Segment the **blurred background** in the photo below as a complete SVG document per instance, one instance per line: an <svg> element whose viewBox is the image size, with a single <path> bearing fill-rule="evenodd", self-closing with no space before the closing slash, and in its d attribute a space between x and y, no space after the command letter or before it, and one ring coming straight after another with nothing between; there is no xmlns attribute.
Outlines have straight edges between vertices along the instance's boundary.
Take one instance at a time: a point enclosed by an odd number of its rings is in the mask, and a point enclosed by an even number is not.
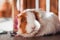
<svg viewBox="0 0 60 40"><path fill-rule="evenodd" d="M58 8L59 4L58 6L59 0L0 0L0 30L10 31L14 29L15 30L13 26L14 24L14 19L16 16L17 15L21 12L26 9L33 9L31 8L39 9L39 8L45 11L50 12L54 12L58 17L58 10L59 6Z"/></svg>
<svg viewBox="0 0 60 40"><path fill-rule="evenodd" d="M0 0L0 32L5 31L11 31L13 29L13 25L12 16L12 6L10 2L11 1L5 0Z"/></svg>
<svg viewBox="0 0 60 40"><path fill-rule="evenodd" d="M13 24L12 19L12 8L10 3L6 0L0 0L0 32L3 31L8 31L12 30L12 26L13 28L12 24L13 26L12 22Z"/></svg>
<svg viewBox="0 0 60 40"><path fill-rule="evenodd" d="M47 12L52 12L58 16L58 17L60 21L60 0L0 0L0 33L4 33L4 31L12 31L16 32L17 30L14 25L15 20L14 22L14 20L19 13L26 9L30 9L34 8L35 9L39 9L43 10ZM25 39L27 38L24 39L23 37L18 37L12 38L8 35L11 33L9 33L5 35L0 35L0 40L60 40L60 35L53 36L49 36L48 38L48 36L42 37L31 38L27 39L29 38Z"/></svg>

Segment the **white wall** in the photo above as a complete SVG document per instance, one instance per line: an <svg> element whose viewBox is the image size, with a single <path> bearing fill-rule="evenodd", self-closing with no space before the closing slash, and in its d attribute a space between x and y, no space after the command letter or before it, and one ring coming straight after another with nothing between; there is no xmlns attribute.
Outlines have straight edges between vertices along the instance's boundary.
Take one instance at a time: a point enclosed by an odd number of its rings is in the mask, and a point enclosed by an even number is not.
<svg viewBox="0 0 60 40"><path fill-rule="evenodd" d="M17 9L20 10L20 0L17 0Z"/></svg>
<svg viewBox="0 0 60 40"><path fill-rule="evenodd" d="M50 10L50 0L46 0L46 11L49 12Z"/></svg>
<svg viewBox="0 0 60 40"><path fill-rule="evenodd" d="M58 16L59 14L59 21L60 19L60 0L58 0L58 11L59 9L58 14L59 12Z"/></svg>
<svg viewBox="0 0 60 40"><path fill-rule="evenodd" d="M39 9L39 0L35 0L35 6L36 4L35 8L38 9Z"/></svg>

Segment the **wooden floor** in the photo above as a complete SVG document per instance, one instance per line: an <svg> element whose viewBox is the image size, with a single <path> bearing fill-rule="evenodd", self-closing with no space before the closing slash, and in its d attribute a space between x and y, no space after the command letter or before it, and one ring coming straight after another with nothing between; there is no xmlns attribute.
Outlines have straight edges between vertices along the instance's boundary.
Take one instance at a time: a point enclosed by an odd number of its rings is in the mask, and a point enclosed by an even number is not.
<svg viewBox="0 0 60 40"><path fill-rule="evenodd" d="M56 35L49 36L37 37L30 38L18 37L12 37L11 38L10 33L6 34L0 35L0 40L60 40L60 34Z"/></svg>

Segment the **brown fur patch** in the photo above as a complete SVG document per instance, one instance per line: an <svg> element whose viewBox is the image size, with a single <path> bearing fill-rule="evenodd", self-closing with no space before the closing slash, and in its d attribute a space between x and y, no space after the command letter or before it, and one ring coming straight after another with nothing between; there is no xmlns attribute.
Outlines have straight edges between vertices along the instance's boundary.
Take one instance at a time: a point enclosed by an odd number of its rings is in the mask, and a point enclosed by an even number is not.
<svg viewBox="0 0 60 40"><path fill-rule="evenodd" d="M27 24L26 13L22 13L21 17L20 15L21 21L20 27L21 29L23 34L26 33L27 33L25 29Z"/></svg>
<svg viewBox="0 0 60 40"><path fill-rule="evenodd" d="M32 11L34 13L36 20L40 21L39 20L39 16L38 12Z"/></svg>

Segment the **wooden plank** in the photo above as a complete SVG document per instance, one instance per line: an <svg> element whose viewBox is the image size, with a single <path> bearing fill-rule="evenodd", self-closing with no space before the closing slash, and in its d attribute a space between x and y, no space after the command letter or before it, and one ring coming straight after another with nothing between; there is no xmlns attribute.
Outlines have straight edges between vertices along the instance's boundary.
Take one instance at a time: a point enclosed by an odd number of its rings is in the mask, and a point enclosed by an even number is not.
<svg viewBox="0 0 60 40"><path fill-rule="evenodd" d="M30 6L31 3L31 0L27 0L27 8L31 8L31 4Z"/></svg>
<svg viewBox="0 0 60 40"><path fill-rule="evenodd" d="M23 0L23 9L26 9L27 7L27 0Z"/></svg>
<svg viewBox="0 0 60 40"><path fill-rule="evenodd" d="M43 9L41 10L46 10L46 0L39 0L39 8Z"/></svg>
<svg viewBox="0 0 60 40"><path fill-rule="evenodd" d="M56 13L54 14L58 15L58 0L51 0L50 3L50 9L51 7L50 11Z"/></svg>
<svg viewBox="0 0 60 40"><path fill-rule="evenodd" d="M30 3L31 8L35 8L35 0L31 0L31 5Z"/></svg>

